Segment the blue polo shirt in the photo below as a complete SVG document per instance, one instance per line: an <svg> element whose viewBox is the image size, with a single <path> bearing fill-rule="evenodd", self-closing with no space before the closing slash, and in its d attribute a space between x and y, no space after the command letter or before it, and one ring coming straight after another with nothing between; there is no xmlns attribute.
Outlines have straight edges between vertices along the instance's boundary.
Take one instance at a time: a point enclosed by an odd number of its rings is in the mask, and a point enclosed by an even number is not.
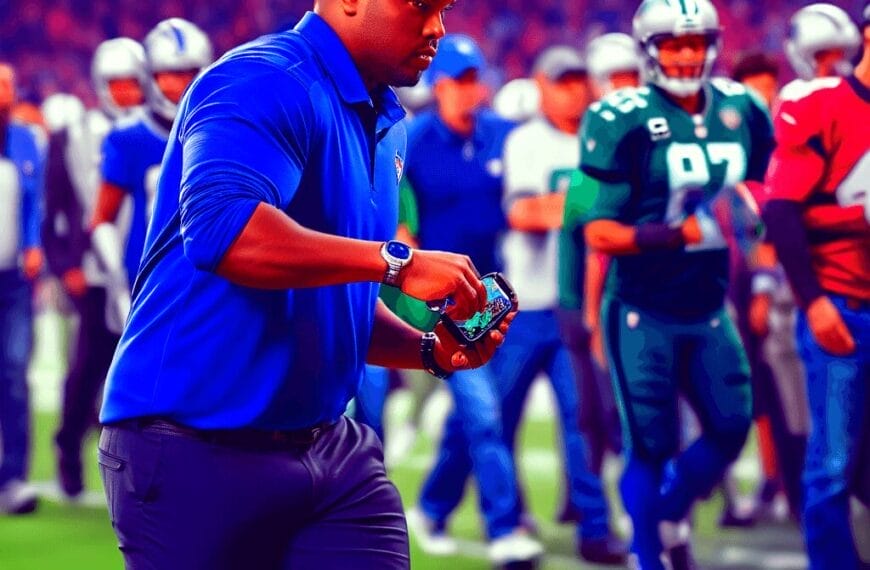
<svg viewBox="0 0 870 570"><path fill-rule="evenodd" d="M0 123L0 128L5 128L6 132L0 138L0 143L6 143L0 150L0 272L18 270L20 254L26 249L40 246L40 228L42 221L42 203L44 191L44 157L39 148L37 137L33 129L25 125L14 122L6 124Z"/></svg>
<svg viewBox="0 0 870 570"><path fill-rule="evenodd" d="M293 30L265 37L233 50L196 80L182 101L166 153L129 320L109 372L101 419L105 424L132 417L160 415L197 428L234 428L295 429L338 418L359 385L369 345L379 284L363 283L279 291L239 287L213 272L260 202L281 210L307 228L346 237L381 241L395 235L398 212L398 186L405 154L404 112L390 88L378 92L374 104L347 50L332 29L319 17L309 12Z"/></svg>
<svg viewBox="0 0 870 570"><path fill-rule="evenodd" d="M169 134L146 113L138 113L129 118L119 121L103 141L102 178L126 192L131 197L132 209L129 227L123 237L126 241L124 253L124 264L131 287L135 279L143 253L146 231L156 193L156 188L162 160Z"/></svg>
<svg viewBox="0 0 870 570"><path fill-rule="evenodd" d="M515 124L499 117L490 111L483 111L478 115L474 131L469 138L461 137L450 130L433 110L414 117L408 127L408 160L405 172L418 204L419 218L419 242L421 248L453 252L468 255L482 274L501 269L497 258L497 240L507 226L502 207L503 149L505 140Z"/></svg>

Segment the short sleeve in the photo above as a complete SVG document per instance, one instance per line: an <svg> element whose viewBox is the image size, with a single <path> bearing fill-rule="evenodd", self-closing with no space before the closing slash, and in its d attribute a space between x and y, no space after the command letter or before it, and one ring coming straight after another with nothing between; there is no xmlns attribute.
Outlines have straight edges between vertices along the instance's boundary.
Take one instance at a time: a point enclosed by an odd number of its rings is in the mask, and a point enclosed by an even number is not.
<svg viewBox="0 0 870 570"><path fill-rule="evenodd" d="M131 181L130 169L128 161L129 149L126 153L123 147L123 136L122 131L114 128L105 138L102 144L102 180L120 188L126 192L131 192L133 185Z"/></svg>
<svg viewBox="0 0 870 570"><path fill-rule="evenodd" d="M541 166L536 164L537 153L535 147L539 143L530 128L534 123L530 123L513 131L506 139L504 149L504 190L503 203L506 211L514 200L521 198L540 195L546 192L541 174Z"/></svg>
<svg viewBox="0 0 870 570"><path fill-rule="evenodd" d="M584 172L602 180L628 180L630 171L630 167L623 148L626 142L626 130L620 116L607 105L599 102L592 104L585 114L580 131L581 155L580 165Z"/></svg>

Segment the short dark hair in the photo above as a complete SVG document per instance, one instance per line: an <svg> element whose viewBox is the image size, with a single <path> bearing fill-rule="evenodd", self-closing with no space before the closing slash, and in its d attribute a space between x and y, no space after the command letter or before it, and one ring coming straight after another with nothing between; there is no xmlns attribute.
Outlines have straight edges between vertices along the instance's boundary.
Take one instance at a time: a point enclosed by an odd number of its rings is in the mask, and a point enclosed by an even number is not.
<svg viewBox="0 0 870 570"><path fill-rule="evenodd" d="M779 64L776 59L764 52L750 52L740 55L732 71L732 79L739 82L743 81L747 77L765 74L771 75L775 78L779 78Z"/></svg>

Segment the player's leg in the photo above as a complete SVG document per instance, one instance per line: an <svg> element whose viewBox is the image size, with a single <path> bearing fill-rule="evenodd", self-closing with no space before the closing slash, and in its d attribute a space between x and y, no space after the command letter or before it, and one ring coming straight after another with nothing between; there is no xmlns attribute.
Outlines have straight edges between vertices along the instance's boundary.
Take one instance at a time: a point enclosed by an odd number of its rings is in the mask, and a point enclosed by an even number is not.
<svg viewBox="0 0 870 570"><path fill-rule="evenodd" d="M33 322L31 294L31 287L18 275L17 269L0 275L0 435L2 442L0 457L0 512L26 512L35 509L36 502L35 495L21 492L19 482L26 481L28 456L30 441L27 373L32 347Z"/></svg>
<svg viewBox="0 0 870 570"><path fill-rule="evenodd" d="M803 314L799 319L798 337L807 375L808 396L812 425L808 441L804 476L804 507L803 516L810 566L813 570L857 567L857 553L849 525L849 494L857 463L858 448L867 420L866 393L870 379L870 366L867 345L870 340L870 310L851 310L842 299L833 298L834 302L856 341L857 347L853 355L846 357L835 357L823 350L816 342Z"/></svg>
<svg viewBox="0 0 870 570"><path fill-rule="evenodd" d="M501 407L503 439L512 457L516 458L515 447L519 425L531 385L538 373L543 369L544 363L541 339L527 313L519 312L511 325L510 334L506 335L504 343L495 354L490 363L493 373L495 391ZM527 515L521 488L519 492L518 512ZM534 521L528 518L526 522L534 527Z"/></svg>
<svg viewBox="0 0 870 570"><path fill-rule="evenodd" d="M580 400L568 352L559 339L555 339L556 349L547 370L555 392L559 414L569 485L568 490L573 508L580 514L577 546L580 556L590 562L609 564L624 564L627 553L627 545L610 533L609 509L600 477L590 468L588 448L584 434L580 430Z"/></svg>
<svg viewBox="0 0 870 570"><path fill-rule="evenodd" d="M61 423L55 439L57 445L59 478L62 489L69 496L75 496L83 490L81 451L82 442L88 430L96 424L96 408L100 392L111 362L118 337L109 331L105 324L105 289L90 287L82 299L76 303L80 319L75 350L70 369L64 383Z"/></svg>
<svg viewBox="0 0 870 570"><path fill-rule="evenodd" d="M404 570L410 568L410 557L406 525L400 495L385 473L382 448L373 431L351 419L343 418L334 429L320 440L302 458L313 475L315 500L309 525L305 524L293 537L283 568L290 570L313 568L324 570ZM237 567L259 567L245 564Z"/></svg>
<svg viewBox="0 0 870 570"><path fill-rule="evenodd" d="M694 501L709 494L721 480L728 467L738 456L745 442L751 422L752 402L748 363L735 327L725 311L721 310L704 323L684 327L686 341L681 347L680 361L686 363L687 377L682 378L682 386L702 426L702 435L676 458L668 463L662 486L662 518L671 521L679 521L686 517Z"/></svg>
<svg viewBox="0 0 870 570"><path fill-rule="evenodd" d="M581 514L580 536L585 539L603 538L609 534L607 501L604 496L600 478L591 470L589 447L581 430L579 412L582 405L568 351L556 334L555 320L542 315L539 326L540 334L550 342L550 357L545 368L554 390L562 435L562 441L572 504Z"/></svg>
<svg viewBox="0 0 870 570"><path fill-rule="evenodd" d="M448 518L461 502L464 495L467 480L472 470L472 463L462 417L455 406L446 420L434 463L422 486L418 502L419 508L426 519L425 523L432 528L422 530L437 534L444 533Z"/></svg>
<svg viewBox="0 0 870 570"><path fill-rule="evenodd" d="M454 412L448 425L435 468L424 486L420 503L425 513L440 522L445 520L461 498L469 470L472 466L477 480L482 510L490 539L496 539L510 533L519 526L518 493L513 459L503 439L500 407L493 390L493 379L490 365L476 369L457 372L448 382L454 398Z"/></svg>
<svg viewBox="0 0 870 570"><path fill-rule="evenodd" d="M620 485L624 506L632 520L634 531L632 550L641 568L659 570L664 568L661 558L662 544L659 536L660 502L658 498L663 466L679 449L679 432L672 327L613 299L606 299L602 308L602 322L610 369L627 445L625 449L626 465Z"/></svg>
<svg viewBox="0 0 870 570"><path fill-rule="evenodd" d="M765 357L772 371L773 386L777 397L778 407L773 411L771 428L775 439L779 471L792 513L796 517L800 516L802 500L801 475L803 471L807 437L810 427L804 366L799 354L796 342L796 321L797 313L793 303L774 303L770 312L770 331L764 346Z"/></svg>
<svg viewBox="0 0 870 570"><path fill-rule="evenodd" d="M608 445L605 409L590 352L590 342L589 335L582 323L582 313L578 310L559 310L558 316L562 339L569 353L577 385L576 391L582 395L579 412L580 422L580 429L584 436L588 445L590 467L595 474L600 476L605 451Z"/></svg>

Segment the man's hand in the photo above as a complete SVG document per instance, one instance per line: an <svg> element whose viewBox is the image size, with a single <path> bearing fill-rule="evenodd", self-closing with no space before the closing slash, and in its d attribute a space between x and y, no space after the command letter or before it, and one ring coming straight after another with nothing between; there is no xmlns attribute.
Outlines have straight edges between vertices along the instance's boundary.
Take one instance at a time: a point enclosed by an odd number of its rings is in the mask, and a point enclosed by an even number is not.
<svg viewBox="0 0 870 570"><path fill-rule="evenodd" d="M769 295L765 293L759 293L752 296L750 303L748 315L750 329L757 337L765 337L769 331L769 325L768 323L771 300Z"/></svg>
<svg viewBox="0 0 870 570"><path fill-rule="evenodd" d="M81 268L76 267L68 270L62 275L62 283L68 294L74 297L81 297L85 294L87 287L87 283L83 272Z"/></svg>
<svg viewBox="0 0 870 570"><path fill-rule="evenodd" d="M399 274L397 285L403 293L423 301L437 301L450 298L455 302L448 311L451 317L458 320L465 320L485 307L487 299L486 288L482 283L478 272L468 256L437 251L415 250L412 259Z"/></svg>
<svg viewBox="0 0 870 570"><path fill-rule="evenodd" d="M847 356L854 353L856 347L854 339L845 324L838 310L827 296L821 296L811 303L807 310L807 315L809 326L818 344L829 353L839 356Z"/></svg>
<svg viewBox="0 0 870 570"><path fill-rule="evenodd" d="M44 256L41 248L37 247L29 247L23 253L22 268L25 278L30 281L34 281L39 275L42 270L44 263Z"/></svg>
<svg viewBox="0 0 870 570"><path fill-rule="evenodd" d="M492 357L496 350L503 342L512 321L517 313L516 308L503 318L497 329L490 331L488 335L467 347L460 344L448 330L439 322L434 331L438 339L434 351L434 357L437 364L446 371L451 372L458 370L477 368L487 363Z"/></svg>

